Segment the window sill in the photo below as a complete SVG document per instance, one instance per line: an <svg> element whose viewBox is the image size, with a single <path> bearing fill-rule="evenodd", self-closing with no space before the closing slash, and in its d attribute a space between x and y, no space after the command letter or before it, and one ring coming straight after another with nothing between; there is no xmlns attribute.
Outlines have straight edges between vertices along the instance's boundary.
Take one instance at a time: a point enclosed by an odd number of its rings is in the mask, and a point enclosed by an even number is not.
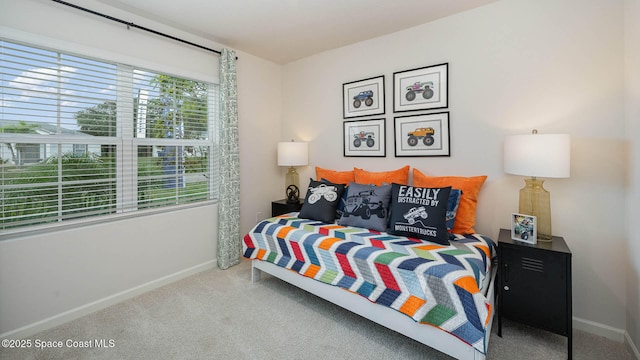
<svg viewBox="0 0 640 360"><path fill-rule="evenodd" d="M73 220L69 220L62 222L39 225L31 226L27 228L20 228L5 230L0 230L0 241L8 240L12 240L24 237L46 234L50 234L54 232L63 231L85 227L93 225L103 224L135 218L173 212L218 204L218 199L199 202L155 209L139 210L101 216L97 217Z"/></svg>

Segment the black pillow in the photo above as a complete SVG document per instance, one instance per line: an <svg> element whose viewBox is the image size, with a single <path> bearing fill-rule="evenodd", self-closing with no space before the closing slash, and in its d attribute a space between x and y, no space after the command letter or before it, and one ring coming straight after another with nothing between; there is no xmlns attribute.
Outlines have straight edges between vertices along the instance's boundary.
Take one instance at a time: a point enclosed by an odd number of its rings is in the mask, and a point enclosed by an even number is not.
<svg viewBox="0 0 640 360"><path fill-rule="evenodd" d="M348 186L346 202L341 216L338 221L339 225L351 226L380 231L386 231L387 229L389 206L391 194L391 185L385 185L381 186L360 184L352 182Z"/></svg>
<svg viewBox="0 0 640 360"><path fill-rule="evenodd" d="M336 209L336 219L340 219L342 215L346 204L348 193L348 185L344 184L345 186L340 200L338 205ZM320 181L326 184L333 184L332 182L322 177Z"/></svg>
<svg viewBox="0 0 640 360"><path fill-rule="evenodd" d="M438 188L426 188L395 184L392 184L391 201L390 209L391 213L388 232L392 234L422 239L444 245L449 245L448 238L449 238L446 223L446 215L449 195L452 187Z"/></svg>
<svg viewBox="0 0 640 360"><path fill-rule="evenodd" d="M321 221L326 223L330 223L334 221L336 216L336 208L340 202L345 185L316 181L311 179L306 195L305 200L299 213L299 217L309 219Z"/></svg>

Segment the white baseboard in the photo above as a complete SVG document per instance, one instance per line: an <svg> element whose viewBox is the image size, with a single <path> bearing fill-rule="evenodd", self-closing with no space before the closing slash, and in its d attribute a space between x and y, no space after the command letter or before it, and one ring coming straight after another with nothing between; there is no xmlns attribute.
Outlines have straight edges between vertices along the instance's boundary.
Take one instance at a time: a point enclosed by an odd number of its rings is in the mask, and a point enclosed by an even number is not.
<svg viewBox="0 0 640 360"><path fill-rule="evenodd" d="M587 332L595 335L602 336L617 342L623 343L625 339L625 330L616 328L577 317L573 317L573 328Z"/></svg>
<svg viewBox="0 0 640 360"><path fill-rule="evenodd" d="M144 293L182 279L194 274L213 268L217 266L216 259L197 265L163 277L101 299L78 307L17 329L0 334L0 338L11 338L16 339L29 337L38 333L97 311Z"/></svg>
<svg viewBox="0 0 640 360"><path fill-rule="evenodd" d="M628 352L638 360L640 360L640 352L629 335L627 331L580 318L573 317L573 328L587 332L595 335L602 336L614 341L619 342L624 344Z"/></svg>
<svg viewBox="0 0 640 360"><path fill-rule="evenodd" d="M638 348L629 335L625 330L625 340L624 342L628 352L634 356L635 356L635 359L640 360L640 352Z"/></svg>

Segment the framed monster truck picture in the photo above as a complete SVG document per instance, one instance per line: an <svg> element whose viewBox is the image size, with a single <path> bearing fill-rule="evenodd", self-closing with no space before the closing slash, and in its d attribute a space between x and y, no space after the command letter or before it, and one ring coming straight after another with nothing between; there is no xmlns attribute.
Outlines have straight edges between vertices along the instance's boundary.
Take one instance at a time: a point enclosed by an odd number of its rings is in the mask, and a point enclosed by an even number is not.
<svg viewBox="0 0 640 360"><path fill-rule="evenodd" d="M511 213L511 236L512 240L524 242L531 244L537 244L537 220L536 216L516 213Z"/></svg>
<svg viewBox="0 0 640 360"><path fill-rule="evenodd" d="M344 129L343 133L344 141L344 151L343 155L346 157L386 157L386 126L384 117L379 119L344 121Z"/></svg>
<svg viewBox="0 0 640 360"><path fill-rule="evenodd" d="M395 157L424 156L450 156L449 112L442 112L430 114L394 117Z"/></svg>
<svg viewBox="0 0 640 360"><path fill-rule="evenodd" d="M384 75L343 84L343 118L349 118L373 115L385 114L384 79Z"/></svg>
<svg viewBox="0 0 640 360"><path fill-rule="evenodd" d="M393 73L394 89L394 112L448 108L448 63L435 65Z"/></svg>

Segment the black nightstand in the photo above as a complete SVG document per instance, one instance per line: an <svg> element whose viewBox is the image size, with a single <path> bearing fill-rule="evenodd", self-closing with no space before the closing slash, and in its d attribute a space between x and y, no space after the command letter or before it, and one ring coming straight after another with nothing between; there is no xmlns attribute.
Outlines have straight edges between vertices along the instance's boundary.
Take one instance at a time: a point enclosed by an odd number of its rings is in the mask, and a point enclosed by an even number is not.
<svg viewBox="0 0 640 360"><path fill-rule="evenodd" d="M298 203L287 203L286 199L280 199L282 200L272 201L272 216L276 216L284 214L291 212L300 211L302 205L303 199L300 199Z"/></svg>
<svg viewBox="0 0 640 360"><path fill-rule="evenodd" d="M500 229L498 242L499 282L498 309L498 336L502 336L502 316L541 329L568 337L568 358L572 360L572 305L571 252L563 238L554 236L551 242L542 242L538 241L535 245L512 240L510 229Z"/></svg>

